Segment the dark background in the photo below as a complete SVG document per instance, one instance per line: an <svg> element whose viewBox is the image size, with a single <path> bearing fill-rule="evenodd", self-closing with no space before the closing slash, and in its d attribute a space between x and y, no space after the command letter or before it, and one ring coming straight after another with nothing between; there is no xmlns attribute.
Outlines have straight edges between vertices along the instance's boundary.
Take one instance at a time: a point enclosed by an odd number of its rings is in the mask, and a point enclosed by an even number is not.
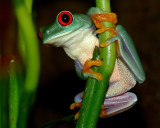
<svg viewBox="0 0 160 128"><path fill-rule="evenodd" d="M136 105L131 109L115 116L99 120L97 127L101 128L110 127L114 128L119 127L130 128L134 127L149 128L159 128L160 126L160 65L160 30L160 2L157 0L111 0L112 13L113 12L117 13L118 17L118 23L123 25L132 36L141 59L146 73L146 81L141 85L137 84L134 89L130 90L138 95L138 101ZM85 86L85 81L81 80L76 76L74 68L74 64L72 60L65 54L62 48L48 47L44 46L40 40L39 42L41 61L41 73L35 106L34 106L32 110L29 118L28 127L39 128L43 124L50 121L61 118L75 112L76 111L72 112L69 107L72 102L75 95L83 90ZM33 12L34 10L33 17L34 17L37 30L42 26L45 26L50 24L54 21L57 14L62 10L68 10L72 12L81 13L86 13L89 7L95 6L94 0L34 0ZM16 54L16 34L17 29L15 17L13 11L11 2L9 0L5 1L4 0L0 2L0 41L3 45L2 50L4 54ZM75 123L71 123L65 124L60 128L68 128L75 127ZM5 48L12 49L5 51Z"/></svg>

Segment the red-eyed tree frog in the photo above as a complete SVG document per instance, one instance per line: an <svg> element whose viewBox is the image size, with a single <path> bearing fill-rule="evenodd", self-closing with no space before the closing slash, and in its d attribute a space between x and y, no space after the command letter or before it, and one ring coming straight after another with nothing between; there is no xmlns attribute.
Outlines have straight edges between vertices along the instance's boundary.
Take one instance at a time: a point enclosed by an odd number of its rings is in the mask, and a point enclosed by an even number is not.
<svg viewBox="0 0 160 128"><path fill-rule="evenodd" d="M75 65L76 71L79 77L83 78L92 77L98 80L105 79L105 76L103 76L99 73L94 72L89 68L94 65L97 66L101 66L103 62L102 60L91 60L93 56L93 52L95 48L104 47L117 40L117 50L118 48L117 56L113 72L110 78L109 85L104 102L104 106L108 113L100 117L107 117L116 114L125 110L129 108L134 105L137 100L136 95L130 92L126 92L135 86L136 82L141 83L145 80L145 74L140 60L133 42L131 38L124 28L120 25L116 25L116 29L112 28L104 28L102 27L100 31L106 31L102 29L105 29L114 33L115 33L113 37L108 40L101 45L99 45L99 40L97 36L96 29L98 25L97 14L105 14L100 16L101 21L106 18L112 23L116 23L116 18L115 14L111 14L107 12L103 12L97 8L93 7L88 10L88 15L80 14L73 14L68 11L63 11L58 14L54 23L47 27L42 27L38 33L44 44L50 44L59 47L63 47L67 55L75 61ZM75 102L81 102L80 93L75 98ZM92 17L94 21L94 25L91 19L89 16L93 16Z"/></svg>

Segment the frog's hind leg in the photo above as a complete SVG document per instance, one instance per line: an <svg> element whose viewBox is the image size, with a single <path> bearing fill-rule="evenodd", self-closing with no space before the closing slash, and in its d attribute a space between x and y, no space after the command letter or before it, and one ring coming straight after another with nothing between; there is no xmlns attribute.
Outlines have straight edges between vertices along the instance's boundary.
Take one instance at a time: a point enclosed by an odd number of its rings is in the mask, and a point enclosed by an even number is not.
<svg viewBox="0 0 160 128"><path fill-rule="evenodd" d="M113 96L117 96L124 93L128 91L136 85L136 80L134 76L129 69L121 59L116 59L116 63L115 68L119 69L114 71L116 72L113 72L113 73L110 78L110 83L111 83L113 84L109 85L109 87L106 94L106 98L113 97Z"/></svg>
<svg viewBox="0 0 160 128"><path fill-rule="evenodd" d="M80 108L82 103L83 95L83 91L81 94L80 92L77 96L76 94L75 101L75 102L70 105L70 109L72 110L76 108L76 107ZM107 115L107 111L104 105L101 106L100 117L103 117ZM77 120L79 116L79 110L75 115L74 117L76 121ZM78 102L77 103L77 101L78 101Z"/></svg>
<svg viewBox="0 0 160 128"><path fill-rule="evenodd" d="M70 106L71 111L72 110L76 108L77 107L81 107L82 102L74 102L76 103L72 103ZM79 116L79 110L75 115L74 117L76 121L77 120Z"/></svg>

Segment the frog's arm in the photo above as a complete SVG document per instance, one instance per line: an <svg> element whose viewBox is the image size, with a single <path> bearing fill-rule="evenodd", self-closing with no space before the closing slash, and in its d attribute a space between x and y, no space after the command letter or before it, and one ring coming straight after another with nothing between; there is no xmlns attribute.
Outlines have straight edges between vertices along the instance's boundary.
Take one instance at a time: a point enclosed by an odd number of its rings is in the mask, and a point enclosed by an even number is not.
<svg viewBox="0 0 160 128"><path fill-rule="evenodd" d="M85 80L86 78L84 74L85 73L82 73L83 66L79 61L75 61L75 67L77 76L82 79Z"/></svg>
<svg viewBox="0 0 160 128"><path fill-rule="evenodd" d="M101 66L103 62L101 61L103 60L87 60L83 66L79 61L75 61L75 67L77 75L82 79L88 79L86 78L90 77L94 78L98 80L102 80L103 79L103 75L100 73L96 72L91 69L92 66Z"/></svg>
<svg viewBox="0 0 160 128"><path fill-rule="evenodd" d="M119 25L116 26L116 30L118 34L119 35L114 36L114 37L107 41L107 43L111 43L117 40L118 40L119 50L119 54L130 69L134 75L136 79L139 83L142 83L145 79L145 74L139 57L135 47L132 39L125 29L124 28L123 26Z"/></svg>

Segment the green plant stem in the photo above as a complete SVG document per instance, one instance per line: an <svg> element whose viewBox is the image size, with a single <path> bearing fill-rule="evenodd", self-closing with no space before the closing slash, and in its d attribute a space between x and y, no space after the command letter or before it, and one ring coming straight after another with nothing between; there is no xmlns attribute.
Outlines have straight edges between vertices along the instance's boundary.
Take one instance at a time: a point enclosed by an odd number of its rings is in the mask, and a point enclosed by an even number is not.
<svg viewBox="0 0 160 128"><path fill-rule="evenodd" d="M23 63L26 64L27 59L26 46L25 47L26 43L25 45L25 40L24 40L22 31L18 25L18 42L17 40L18 44L18 49L21 56L22 60ZM26 66L27 65L25 65L25 66Z"/></svg>
<svg viewBox="0 0 160 128"><path fill-rule="evenodd" d="M16 74L15 64L14 60L11 60L10 66L10 70L9 72L10 76L9 89L9 128L17 128L18 115L19 105L18 86L18 82Z"/></svg>
<svg viewBox="0 0 160 128"><path fill-rule="evenodd" d="M0 77L0 84L1 82L0 89L0 128L2 128L2 84L1 75Z"/></svg>
<svg viewBox="0 0 160 128"><path fill-rule="evenodd" d="M26 64L27 58L26 48L26 44L23 36L23 31L22 31L20 26L18 26L18 48L22 59L24 63L25 64ZM27 13L28 11L28 16L31 16L32 14L32 2L34 1L30 0L24 0L24 5L22 6L25 6Z"/></svg>
<svg viewBox="0 0 160 128"><path fill-rule="evenodd" d="M25 63L26 69L25 80L23 88L23 93L20 102L19 112L18 127L21 128L25 128L26 126L27 119L29 112L31 106L34 100L38 83L39 73L40 65L38 45L38 41L35 28L33 22L31 15L32 0L25 1L19 0L13 0L14 10L15 8L15 13L17 18L18 24L22 33L21 36L23 36L23 40L25 41L25 49L26 55L25 53L26 65Z"/></svg>
<svg viewBox="0 0 160 128"><path fill-rule="evenodd" d="M8 74L6 73L2 73L2 76L0 76L2 78L0 78L1 80L0 83L1 81L0 85L1 83L0 88L1 93L0 91L1 95L0 93L1 97L1 102L0 100L1 106L1 115L2 113L1 118L1 125L0 123L1 127L2 128L4 128L9 126L8 121L8 117L9 119L8 114L8 92L9 94L8 89L8 83L9 85L8 78Z"/></svg>
<svg viewBox="0 0 160 128"><path fill-rule="evenodd" d="M7 78L6 74L1 75L0 73L1 77L0 75L0 93L1 97L0 102L1 113L0 128L8 127L8 76Z"/></svg>
<svg viewBox="0 0 160 128"><path fill-rule="evenodd" d="M112 43L112 44L104 48L100 48L100 55L98 55L95 51L93 59L102 59L103 61L103 65L99 67L94 67L93 70L101 73L104 77L105 78L101 81L96 80L91 78L88 79L87 82L83 99L79 117L76 128L95 128L100 114L101 106L103 103L106 92L108 87L110 75L111 75L114 67L116 55L116 47L115 43ZM110 0L96 0L96 6L101 9L101 10L110 12ZM106 31L99 35L100 44L101 43L105 41L109 38L111 33L108 31ZM107 22L103 22L106 27L112 27L112 23Z"/></svg>
<svg viewBox="0 0 160 128"><path fill-rule="evenodd" d="M29 15L31 16L32 14L32 8L33 0L24 0L24 3Z"/></svg>

